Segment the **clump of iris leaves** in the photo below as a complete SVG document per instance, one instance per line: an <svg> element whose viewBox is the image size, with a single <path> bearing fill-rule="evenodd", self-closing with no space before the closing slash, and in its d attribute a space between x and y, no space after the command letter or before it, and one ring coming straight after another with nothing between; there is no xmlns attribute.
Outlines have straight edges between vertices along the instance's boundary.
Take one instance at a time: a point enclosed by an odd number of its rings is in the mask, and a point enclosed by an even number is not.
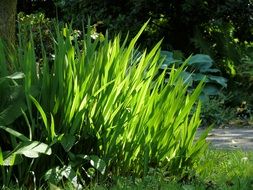
<svg viewBox="0 0 253 190"><path fill-rule="evenodd" d="M207 85L203 89L203 84L212 81L224 86L225 81L217 76L209 75L204 80L202 75L187 71L188 66L196 66L200 72L216 72L211 66L211 60L208 56L202 55L193 56L185 61L181 65L173 64L178 60L172 60L171 53L160 51L161 40L149 51L143 51L136 56L136 42L148 23L145 23L136 36L128 43L127 36L123 41L119 35L110 40L107 36L93 40L89 26L80 43L73 34L71 27L58 28L56 24L56 34L52 36L54 43L54 57L53 61L48 58L45 49L41 42L42 58L40 64L36 58L32 32L28 40L19 35L19 43L17 48L11 52L7 51L2 42L0 44L0 139L0 182L3 188L12 185L19 187L46 187L50 184L61 187L68 181L77 189L81 189L86 186L91 179L105 180L111 176L127 176L140 177L145 176L151 167L159 167L173 175L184 176L195 166L199 164L201 157L208 147L205 141L208 130L197 139L195 137L196 132L201 123L200 115L201 105L199 97ZM200 81L189 91L192 83L187 81Z"/></svg>

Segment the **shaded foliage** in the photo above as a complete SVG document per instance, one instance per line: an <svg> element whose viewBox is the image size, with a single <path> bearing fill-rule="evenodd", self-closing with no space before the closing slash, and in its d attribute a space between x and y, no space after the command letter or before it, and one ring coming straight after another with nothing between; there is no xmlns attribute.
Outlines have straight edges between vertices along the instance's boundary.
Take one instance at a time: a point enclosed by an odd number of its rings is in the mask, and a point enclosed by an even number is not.
<svg viewBox="0 0 253 190"><path fill-rule="evenodd" d="M54 0L18 0L17 7L17 11L19 12L23 12L27 14L30 14L39 12L43 12L48 17L53 18L51 17L56 17L56 7L53 1Z"/></svg>
<svg viewBox="0 0 253 190"><path fill-rule="evenodd" d="M181 50L187 57L192 53L202 53L210 55L217 67L218 65L224 74L233 75L233 65L239 65L242 63L241 58L245 53L244 41L252 41L253 25L253 2L250 0L232 0L226 1L210 0L206 1L196 0L169 1L165 0L130 0L124 1L120 0L116 1L100 0L95 1L85 0L28 0L19 1L19 11L24 10L27 14L36 11L41 11L45 12L46 16L53 16L57 14L59 19L70 22L72 21L75 28L83 29L83 22L87 23L88 16L90 16L98 32L104 33L107 29L111 37L119 31L124 35L129 32L131 38L137 32L139 27L150 18L150 24L140 39L142 47L151 47L158 41L163 38L162 48L169 50Z"/></svg>
<svg viewBox="0 0 253 190"><path fill-rule="evenodd" d="M94 21L103 21L108 29L115 31L129 30L134 32L143 22L150 18L153 24L151 33L160 38L165 37L165 43L168 43L172 45L173 49L178 49L186 51L191 51L193 46L191 41L197 29L203 33L206 28L206 25L211 26L213 22L230 23L235 27L235 37L242 40L252 40L251 30L252 26L252 19L253 13L251 0L243 1L234 0L224 1L213 0L205 1L197 0L172 1L160 0L162 1L152 0L107 1L103 0L96 1L72 0L68 1L62 0L55 0L56 5L61 8L64 13L66 19L73 19L75 23L80 21L80 19L87 15L91 15Z"/></svg>
<svg viewBox="0 0 253 190"><path fill-rule="evenodd" d="M192 46L191 40L198 28L203 33L206 28L206 25L211 26L215 22L220 22L221 24L230 23L235 27L235 37L243 41L246 40L252 40L253 8L253 4L251 0L232 0L226 1L210 0L206 1L196 0L168 1L164 0L139 0L117 1L99 0L95 1L85 0L28 0L21 0L18 5L19 11L24 11L27 13L31 13L38 10L46 12L46 16L55 14L55 7L57 5L59 12L65 13L58 18L70 21L71 19L77 25L81 26L82 19L86 19L88 15L92 16L93 22L102 21L105 25L104 27L117 33L117 31L130 31L136 33L137 29L150 17L153 24L152 31L160 38L164 37L166 42L172 45L173 49L178 49L186 51L190 51ZM157 41L153 36L153 43Z"/></svg>

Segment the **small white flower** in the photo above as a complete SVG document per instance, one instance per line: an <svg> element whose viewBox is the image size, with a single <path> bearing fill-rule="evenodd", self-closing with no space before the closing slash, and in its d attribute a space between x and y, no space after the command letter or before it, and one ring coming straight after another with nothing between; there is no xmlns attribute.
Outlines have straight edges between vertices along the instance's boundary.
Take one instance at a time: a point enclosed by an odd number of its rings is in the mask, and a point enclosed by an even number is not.
<svg viewBox="0 0 253 190"><path fill-rule="evenodd" d="M99 34L95 32L92 34L91 33L91 38L95 40L96 39L99 37Z"/></svg>

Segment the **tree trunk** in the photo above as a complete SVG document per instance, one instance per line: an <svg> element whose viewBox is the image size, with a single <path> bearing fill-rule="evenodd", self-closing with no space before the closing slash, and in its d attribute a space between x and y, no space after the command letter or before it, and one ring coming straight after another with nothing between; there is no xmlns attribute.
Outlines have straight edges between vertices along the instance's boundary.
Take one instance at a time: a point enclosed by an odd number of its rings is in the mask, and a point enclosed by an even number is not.
<svg viewBox="0 0 253 190"><path fill-rule="evenodd" d="M16 14L16 10L17 0L0 0L0 38L4 39L8 45L13 44L15 43L15 28Z"/></svg>

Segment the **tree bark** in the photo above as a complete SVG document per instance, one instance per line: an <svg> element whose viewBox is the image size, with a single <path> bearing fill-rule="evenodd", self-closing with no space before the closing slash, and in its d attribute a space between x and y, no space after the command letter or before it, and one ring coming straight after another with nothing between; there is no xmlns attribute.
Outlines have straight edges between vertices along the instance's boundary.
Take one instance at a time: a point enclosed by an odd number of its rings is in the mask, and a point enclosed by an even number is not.
<svg viewBox="0 0 253 190"><path fill-rule="evenodd" d="M7 42L6 43L10 45L15 43L15 38L16 40L15 34L15 30L16 14L16 10L17 0L0 0L0 38Z"/></svg>

